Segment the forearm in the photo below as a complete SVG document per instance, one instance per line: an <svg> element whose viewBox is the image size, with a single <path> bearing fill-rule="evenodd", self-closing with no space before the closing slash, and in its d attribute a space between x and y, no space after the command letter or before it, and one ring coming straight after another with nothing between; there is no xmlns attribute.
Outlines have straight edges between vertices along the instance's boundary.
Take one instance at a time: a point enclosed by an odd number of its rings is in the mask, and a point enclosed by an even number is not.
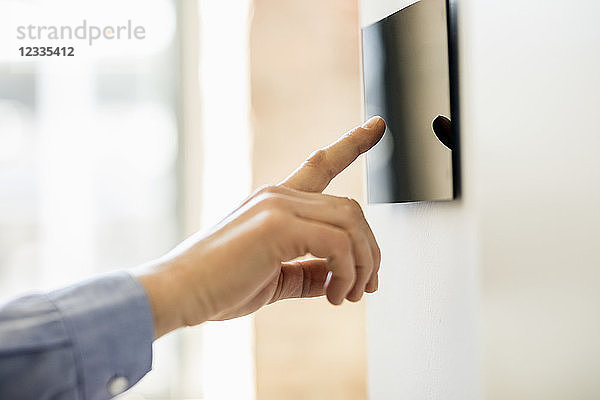
<svg viewBox="0 0 600 400"><path fill-rule="evenodd" d="M149 304L144 290L136 279L125 273L117 273L50 293L30 296L15 300L0 308L0 399L28 399L48 397L66 399L105 400L130 387L151 369L153 330Z"/></svg>

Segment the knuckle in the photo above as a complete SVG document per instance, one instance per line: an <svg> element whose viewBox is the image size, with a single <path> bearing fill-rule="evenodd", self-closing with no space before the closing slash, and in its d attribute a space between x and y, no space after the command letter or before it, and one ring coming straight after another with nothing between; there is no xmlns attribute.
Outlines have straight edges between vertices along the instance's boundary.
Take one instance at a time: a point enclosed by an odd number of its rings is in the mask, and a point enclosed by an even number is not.
<svg viewBox="0 0 600 400"><path fill-rule="evenodd" d="M358 140L354 143L356 143L355 147L357 154L361 154L365 152L369 149L369 145L363 140ZM361 127L357 127L355 131L355 134L364 134L367 130Z"/></svg>
<svg viewBox="0 0 600 400"><path fill-rule="evenodd" d="M364 216L362 209L359 203L354 199L350 198L345 198L344 201L343 206L344 212L352 218L357 219L362 219Z"/></svg>
<svg viewBox="0 0 600 400"><path fill-rule="evenodd" d="M376 244L375 247L375 271L378 271L380 267L381 261L381 250L379 246L379 245Z"/></svg>
<svg viewBox="0 0 600 400"><path fill-rule="evenodd" d="M326 161L327 157L326 150L322 149L319 149L314 152L307 158L306 163L311 166L320 168Z"/></svg>
<svg viewBox="0 0 600 400"><path fill-rule="evenodd" d="M326 149L319 149L310 155L305 162L305 166L312 168L319 171L323 174L326 179L331 179L335 176L335 172L333 168L329 164Z"/></svg>
<svg viewBox="0 0 600 400"><path fill-rule="evenodd" d="M354 226L348 229L348 234L350 238L352 238L354 244L358 247L361 252L361 258L366 258L366 261L372 263L373 259L367 238L364 234L360 227Z"/></svg>
<svg viewBox="0 0 600 400"><path fill-rule="evenodd" d="M330 246L332 246L332 256L340 260L345 260L349 259L353 261L352 244L350 236L347 232L340 230L333 234L329 238L330 242Z"/></svg>
<svg viewBox="0 0 600 400"><path fill-rule="evenodd" d="M340 232L336 240L336 246L339 250L341 252L345 254L350 252L352 247L351 242L351 238L349 234L350 233Z"/></svg>
<svg viewBox="0 0 600 400"><path fill-rule="evenodd" d="M349 265L345 266L342 273L346 278L350 280L353 285L355 281L357 273L356 268L355 270L356 263L353 252L352 242L349 234L343 234L340 238L339 246L340 253L344 255L344 259L349 260Z"/></svg>
<svg viewBox="0 0 600 400"><path fill-rule="evenodd" d="M274 185L264 185L259 188L255 194L255 196L265 195L269 194L276 193L276 186Z"/></svg>
<svg viewBox="0 0 600 400"><path fill-rule="evenodd" d="M356 127L350 131L345 135L347 137L348 141L351 145L352 150L355 157L357 157L361 154L367 151L369 147L368 143L360 139L368 130L364 128L360 127Z"/></svg>
<svg viewBox="0 0 600 400"><path fill-rule="evenodd" d="M348 233L350 237L354 239L356 241L361 241L364 239L361 231L360 228L355 225L353 225L348 229Z"/></svg>
<svg viewBox="0 0 600 400"><path fill-rule="evenodd" d="M276 194L270 193L265 193L260 195L258 199L258 203L262 208L269 209L278 209L282 208L282 198Z"/></svg>
<svg viewBox="0 0 600 400"><path fill-rule="evenodd" d="M278 191L276 187L272 186L265 186L260 189L255 195L252 200L252 207L258 210L281 209L285 209L284 204L284 198L282 194Z"/></svg>
<svg viewBox="0 0 600 400"><path fill-rule="evenodd" d="M369 276L373 270L373 266L366 264L359 264L357 265L356 266L357 274L362 277L363 277L363 280L366 280Z"/></svg>
<svg viewBox="0 0 600 400"><path fill-rule="evenodd" d="M352 198L349 198L349 201L353 210L358 216L362 217L363 215L362 209L358 201Z"/></svg>
<svg viewBox="0 0 600 400"><path fill-rule="evenodd" d="M366 275L367 276L371 274L375 270L376 266L374 262L373 258L368 247L366 247L359 263L358 260L356 267L358 272L362 275Z"/></svg>

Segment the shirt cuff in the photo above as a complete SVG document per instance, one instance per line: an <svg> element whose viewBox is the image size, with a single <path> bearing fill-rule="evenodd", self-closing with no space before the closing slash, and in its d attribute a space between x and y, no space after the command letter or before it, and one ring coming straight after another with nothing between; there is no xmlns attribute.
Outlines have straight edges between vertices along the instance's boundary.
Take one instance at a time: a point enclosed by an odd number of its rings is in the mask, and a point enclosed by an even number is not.
<svg viewBox="0 0 600 400"><path fill-rule="evenodd" d="M151 370L152 358L152 344L154 333L153 321L148 297L140 282L126 272L118 272L81 284L50 293L49 297L61 314L72 340L78 374L78 381L83 400L103 400L108 399L130 388Z"/></svg>

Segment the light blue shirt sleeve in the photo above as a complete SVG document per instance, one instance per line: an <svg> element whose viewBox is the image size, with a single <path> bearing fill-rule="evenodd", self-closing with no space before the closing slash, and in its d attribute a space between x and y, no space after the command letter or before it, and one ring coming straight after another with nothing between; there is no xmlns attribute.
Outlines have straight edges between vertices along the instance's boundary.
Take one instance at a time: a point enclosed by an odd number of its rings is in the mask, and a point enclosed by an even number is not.
<svg viewBox="0 0 600 400"><path fill-rule="evenodd" d="M57 291L24 297L0 306L0 399L106 400L131 387L150 371L152 359L153 323L147 294L139 281L126 272L112 274Z"/></svg>

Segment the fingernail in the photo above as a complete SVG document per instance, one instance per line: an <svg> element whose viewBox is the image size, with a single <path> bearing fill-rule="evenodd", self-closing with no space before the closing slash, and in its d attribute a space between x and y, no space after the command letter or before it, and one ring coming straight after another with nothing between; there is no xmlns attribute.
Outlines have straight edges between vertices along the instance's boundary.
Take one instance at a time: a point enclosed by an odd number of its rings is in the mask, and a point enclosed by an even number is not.
<svg viewBox="0 0 600 400"><path fill-rule="evenodd" d="M365 291L365 292L370 293L372 293L376 291L376 288L375 281L369 281L366 286Z"/></svg>
<svg viewBox="0 0 600 400"><path fill-rule="evenodd" d="M362 128L367 129L371 129L377 127L381 122L382 118L378 116L373 116L375 117L372 117L363 123Z"/></svg>

